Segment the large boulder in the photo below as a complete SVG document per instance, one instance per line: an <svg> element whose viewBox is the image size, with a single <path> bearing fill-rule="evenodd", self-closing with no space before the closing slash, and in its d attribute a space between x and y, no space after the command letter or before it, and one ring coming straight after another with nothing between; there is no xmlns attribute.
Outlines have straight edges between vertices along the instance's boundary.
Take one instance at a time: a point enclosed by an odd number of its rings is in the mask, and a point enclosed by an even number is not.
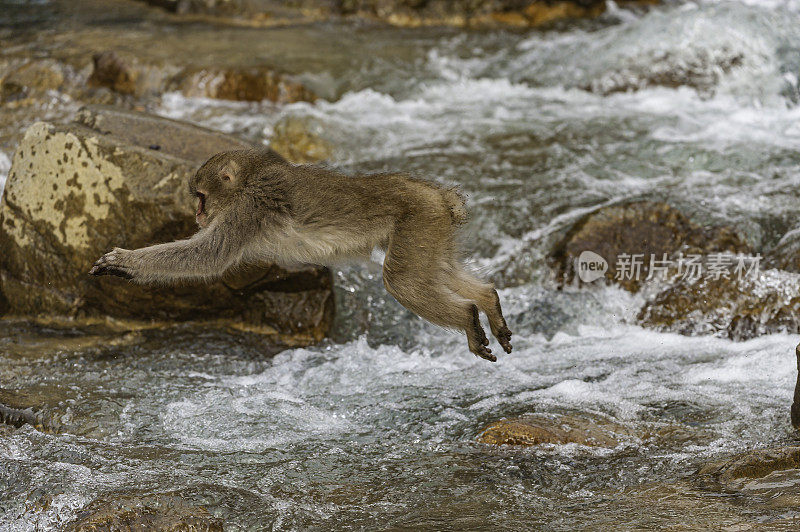
<svg viewBox="0 0 800 532"><path fill-rule="evenodd" d="M303 345L320 340L329 329L334 311L329 271L318 268L287 270L271 265L256 265L212 284L171 287L143 287L112 277L93 278L86 274L95 259L113 247L135 248L186 237L195 232L194 205L187 189L187 180L201 163L215 152L252 147L241 140L187 124L149 115L97 107L81 110L76 122L64 126L38 122L28 129L16 152L0 207L0 314L31 316L53 315L89 319L108 317L138 321L198 320L223 324L271 335L278 344Z"/></svg>
<svg viewBox="0 0 800 532"><path fill-rule="evenodd" d="M638 320L642 325L664 331L670 331L688 335L712 334L736 340L743 340L766 334L781 332L800 333L800 275L776 270L766 270L747 274L715 278L706 275L698 278L679 277L646 303L638 315Z"/></svg>
<svg viewBox="0 0 800 532"><path fill-rule="evenodd" d="M607 262L608 267L604 274L606 282L614 283L631 292L637 292L650 274L650 256L660 261L666 253L668 259L675 259L680 252L686 255L726 252L737 253L749 253L749 246L733 230L723 227L703 227L696 224L678 210L664 203L640 201L601 208L583 217L567 233L554 247L547 260L554 270L559 284L570 284L578 281L578 259L586 251L599 255ZM618 265L625 255L640 255L641 266L638 276L619 271Z"/></svg>

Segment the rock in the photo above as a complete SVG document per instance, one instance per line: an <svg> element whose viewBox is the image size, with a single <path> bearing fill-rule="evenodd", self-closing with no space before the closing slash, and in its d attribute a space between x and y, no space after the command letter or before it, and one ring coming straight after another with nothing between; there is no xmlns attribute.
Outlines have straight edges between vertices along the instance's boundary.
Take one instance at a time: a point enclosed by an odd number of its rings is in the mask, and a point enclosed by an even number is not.
<svg viewBox="0 0 800 532"><path fill-rule="evenodd" d="M70 532L89 532L112 531L117 532L157 530L175 532L220 532L224 529L222 521L214 517L204 507L192 505L178 496L168 494L162 495L135 495L110 493L98 498L79 513L77 519L64 528Z"/></svg>
<svg viewBox="0 0 800 532"><path fill-rule="evenodd" d="M19 427L25 424L31 425L39 431L53 433L60 432L64 425L61 418L63 414L53 410L62 401L63 397L55 388L51 389L41 388L21 391L14 391L0 388L0 423L15 427Z"/></svg>
<svg viewBox="0 0 800 532"><path fill-rule="evenodd" d="M800 446L790 446L771 449L753 450L731 458L706 464L699 469L697 475L705 484L728 491L739 491L745 489L752 489L757 485L763 483L754 483L757 479L766 480L775 477L787 472L793 477L795 486L800 486Z"/></svg>
<svg viewBox="0 0 800 532"><path fill-rule="evenodd" d="M315 94L300 83L266 66L256 66L254 67L187 69L179 75L176 82L183 94L190 97L204 97L229 100L248 101L259 101L266 100L282 103L291 103L301 101L313 102L316 98Z"/></svg>
<svg viewBox="0 0 800 532"><path fill-rule="evenodd" d="M791 420L792 424L796 429L800 430L800 343L796 348L796 352L798 371L798 376L794 394L793 403L791 409Z"/></svg>
<svg viewBox="0 0 800 532"><path fill-rule="evenodd" d="M740 53L724 48L719 50L699 49L691 51L683 50L679 55L668 50L632 59L621 69L606 73L580 87L585 90L604 95L620 92L635 91L656 86L674 88L685 86L694 88L703 96L712 96L721 77L744 64L744 56Z"/></svg>
<svg viewBox="0 0 800 532"><path fill-rule="evenodd" d="M572 227L561 241L556 244L548 257L548 262L555 271L557 282L562 285L576 282L576 262L583 251L591 251L599 255L609 263L604 276L607 283L614 283L631 292L637 292L648 277L650 269L650 256L660 260L664 254L673 259L680 253L688 254L705 254L718 252L749 253L749 246L731 229L723 227L700 227L693 223L679 211L664 203L642 201L601 208L585 216ZM618 273L617 260L624 255L643 254L640 277L614 279Z"/></svg>
<svg viewBox="0 0 800 532"><path fill-rule="evenodd" d="M266 100L282 103L304 101L313 102L316 98L313 92L296 80L265 65L246 67L185 66L144 60L130 54L121 54L114 51L104 51L93 56L93 70L86 83L91 87L104 87L120 94L139 97L157 95L169 90L180 90L185 96L244 101L259 101Z"/></svg>
<svg viewBox="0 0 800 532"><path fill-rule="evenodd" d="M618 530L667 530L674 531L709 530L735 532L764 530L787 531L797 530L796 506L786 505L782 507L760 497L733 497L728 494L722 495L698 488L695 484L684 478L676 481L647 482L621 488L610 487L593 490L598 502L592 513L592 524L580 529L595 531ZM783 492L789 492L793 487L786 487ZM623 515L624 524L620 524Z"/></svg>
<svg viewBox="0 0 800 532"><path fill-rule="evenodd" d="M32 94L43 93L49 90L59 89L65 81L66 74L64 65L51 59L29 61L4 76L0 85L0 101L7 102L22 99Z"/></svg>
<svg viewBox="0 0 800 532"><path fill-rule="evenodd" d="M115 246L134 248L185 237L197 230L193 221L194 205L186 189L189 176L209 155L222 150L251 147L238 139L187 124L143 114L92 107L81 111L77 123L66 125L36 123L28 129L15 154L0 208L0 300L5 301L4 314L23 316L65 316L84 319L110 317L141 322L203 321L259 332L284 345L306 345L320 340L328 332L334 311L330 272L319 268L287 270L270 265L255 266L211 284L153 288L135 285L113 277L92 278L86 273L96 258Z"/></svg>
<svg viewBox="0 0 800 532"><path fill-rule="evenodd" d="M353 16L384 21L394 25L412 27L441 25L464 26L513 26L530 27L539 26L566 19L597 17L605 11L606 3L600 0L481 0L466 2L455 2L451 0L344 0L333 2L326 0L300 0L290 3L277 2L273 0L143 0L148 3L182 14L206 14L218 16L256 19L292 19L292 11L314 19L347 16ZM647 0L630 0L622 4L649 4L655 2Z"/></svg>
<svg viewBox="0 0 800 532"><path fill-rule="evenodd" d="M800 273L800 226L785 234L777 244L769 253L767 257L767 264L771 267L797 273Z"/></svg>
<svg viewBox="0 0 800 532"><path fill-rule="evenodd" d="M688 335L712 334L736 340L743 340L766 334L781 332L800 333L800 275L774 270L767 270L754 274L715 279L705 276L695 280L679 278L646 303L638 315L638 320L642 325L664 331L670 331Z"/></svg>
<svg viewBox="0 0 800 532"><path fill-rule="evenodd" d="M11 390L0 387L0 424L18 428L24 425L29 425L41 432L50 433L64 433L91 438L102 438L108 436L107 430L100 426L104 420L93 408L98 408L100 403L107 403L108 399L100 399L89 393L82 392L78 393L69 387L55 384L35 384ZM82 396L79 402L78 394Z"/></svg>
<svg viewBox="0 0 800 532"><path fill-rule="evenodd" d="M333 151L333 145L323 138L324 128L319 124L311 121L307 118L290 115L282 119L275 125L270 144L271 148L287 159L298 164L310 163L322 161L330 158Z"/></svg>
<svg viewBox="0 0 800 532"><path fill-rule="evenodd" d="M601 417L588 418L571 415L547 414L530 414L518 417L505 419L490 424L478 437L478 442L495 445L522 445L529 446L543 444L558 444L575 443L588 446L615 447L624 439L630 439L636 437L628 428Z"/></svg>
<svg viewBox="0 0 800 532"><path fill-rule="evenodd" d="M167 82L178 69L174 66L143 63L131 55L121 56L114 51L104 51L93 55L93 70L86 83L91 87L105 87L121 94L132 95L139 97L153 95L163 92Z"/></svg>

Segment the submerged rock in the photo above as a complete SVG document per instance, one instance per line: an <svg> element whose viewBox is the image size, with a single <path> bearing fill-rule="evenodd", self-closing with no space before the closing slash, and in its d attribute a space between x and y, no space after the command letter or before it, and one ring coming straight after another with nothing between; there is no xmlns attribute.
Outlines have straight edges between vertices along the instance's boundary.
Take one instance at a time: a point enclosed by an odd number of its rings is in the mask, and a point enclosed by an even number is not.
<svg viewBox="0 0 800 532"><path fill-rule="evenodd" d="M800 447L796 446L784 447L749 451L729 459L710 463L701 467L697 474L700 481L707 486L726 491L740 491L759 492L769 495L769 490L776 490L795 494L795 505L800 503Z"/></svg>
<svg viewBox="0 0 800 532"><path fill-rule="evenodd" d="M777 244L769 253L767 257L767 264L772 267L796 273L800 273L800 226L785 234Z"/></svg>
<svg viewBox="0 0 800 532"><path fill-rule="evenodd" d="M266 100L282 103L291 103L300 101L313 102L316 98L313 92L300 83L268 66L253 66L255 67L187 69L178 76L176 83L184 95L191 97L204 97L229 100L246 101L259 101Z"/></svg>
<svg viewBox="0 0 800 532"><path fill-rule="evenodd" d="M205 508L191 504L178 496L169 494L159 495L133 495L121 493L117 494L111 493L96 499L79 513L77 519L64 528L70 532L97 532L104 531L127 532L154 530L177 532L220 532L224 529L222 521L212 516Z"/></svg>
<svg viewBox="0 0 800 532"><path fill-rule="evenodd" d="M781 332L800 333L800 275L774 270L767 270L748 275L713 278L705 276L697 279L679 278L646 303L638 315L638 320L642 325L664 331L670 331L688 335L712 334L737 340L743 340L766 334Z"/></svg>
<svg viewBox="0 0 800 532"><path fill-rule="evenodd" d="M116 398L100 397L91 392L77 391L73 387L56 384L31 384L13 389L0 388L0 424L18 428L24 425L29 425L40 432L49 433L65 433L95 439L108 437L110 419L118 418L118 411L108 407L117 405Z"/></svg>
<svg viewBox="0 0 800 532"><path fill-rule="evenodd" d="M89 85L106 87L124 94L132 94L137 91L136 82L139 74L131 65L124 61L113 51L107 51L93 55L94 69L87 81Z"/></svg>
<svg viewBox="0 0 800 532"><path fill-rule="evenodd" d="M744 54L724 48L719 50L700 49L694 50L684 50L679 54L668 51L629 60L627 64L621 68L604 74L580 87L585 90L604 95L620 92L636 91L655 86L673 88L684 86L692 87L704 96L711 96L721 77L744 63Z"/></svg>
<svg viewBox="0 0 800 532"><path fill-rule="evenodd" d="M65 412L58 412L58 405L62 403L65 396L58 387L45 388L39 387L35 389L21 390L14 391L0 388L0 424L18 427L28 424L40 431L53 433L61 431L65 425L63 418Z"/></svg>
<svg viewBox="0 0 800 532"><path fill-rule="evenodd" d="M587 418L570 415L548 414L531 414L518 417L505 419L489 424L478 437L478 442L495 445L519 445L530 446L542 444L560 444L575 443L588 446L615 447L624 439L630 439L636 437L631 430L619 424L603 418Z"/></svg>
<svg viewBox="0 0 800 532"><path fill-rule="evenodd" d="M664 203L642 201L601 208L585 216L572 227L561 241L556 244L548 257L548 262L554 270L559 284L570 284L577 281L577 260L583 252L589 251L599 255L609 264L604 274L606 282L615 283L632 292L637 292L650 274L650 256L660 260L666 255L674 259L679 253L690 254L705 254L717 252L748 253L750 247L731 229L723 227L701 227L693 223L679 211ZM639 276L618 274L618 262L624 255L641 254Z"/></svg>
<svg viewBox="0 0 800 532"><path fill-rule="evenodd" d="M59 89L64 83L68 75L66 66L52 59L40 59L26 62L15 68L2 77L0 84L0 102L18 101L25 98L51 90Z"/></svg>
<svg viewBox="0 0 800 532"><path fill-rule="evenodd" d="M140 286L112 277L92 278L86 273L96 258L115 246L133 248L190 236L195 230L193 201L187 191L187 179L207 157L221 150L251 147L243 141L191 125L144 114L117 111L107 108L83 109L76 123L65 125L38 123L28 129L15 154L0 208L0 312L10 315L37 316L56 315L88 319L108 316L137 321L197 320L251 330L270 335L275 342L286 345L306 345L320 340L328 332L334 311L329 271L317 267L291 271L271 265L254 266L212 284L154 288Z"/></svg>
<svg viewBox="0 0 800 532"><path fill-rule="evenodd" d="M266 100L282 103L291 103L301 101L313 102L316 98L315 94L301 83L267 65L261 65L245 67L217 66L200 67L148 61L128 53L124 54L109 50L94 54L92 72L86 82L89 87L104 87L120 94L140 97L160 94L170 90L180 90L185 96L244 101L259 101Z"/></svg>
<svg viewBox="0 0 800 532"><path fill-rule="evenodd" d="M275 126L270 147L287 159L298 164L310 163L322 161L330 158L333 151L333 145L323 138L324 130L322 126L308 118L290 115L280 120Z"/></svg>

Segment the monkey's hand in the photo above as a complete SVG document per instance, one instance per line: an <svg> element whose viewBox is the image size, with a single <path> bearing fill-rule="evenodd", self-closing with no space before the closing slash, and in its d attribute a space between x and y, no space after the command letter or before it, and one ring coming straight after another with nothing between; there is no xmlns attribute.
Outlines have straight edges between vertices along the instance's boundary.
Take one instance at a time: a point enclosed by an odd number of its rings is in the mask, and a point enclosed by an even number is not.
<svg viewBox="0 0 800 532"><path fill-rule="evenodd" d="M127 279L133 279L135 271L133 263L130 259L131 251L119 248L114 248L112 251L107 253L95 262L88 274L96 276L111 275L121 277Z"/></svg>

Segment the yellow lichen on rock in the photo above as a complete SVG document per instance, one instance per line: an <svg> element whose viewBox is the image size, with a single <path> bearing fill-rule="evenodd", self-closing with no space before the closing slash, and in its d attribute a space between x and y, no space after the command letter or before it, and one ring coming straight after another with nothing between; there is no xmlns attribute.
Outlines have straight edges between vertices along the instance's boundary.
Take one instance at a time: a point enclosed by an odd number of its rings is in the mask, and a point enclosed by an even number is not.
<svg viewBox="0 0 800 532"><path fill-rule="evenodd" d="M99 156L96 139L86 138L84 142L70 132L56 132L51 125L39 121L28 129L15 155L14 174L9 180L5 191L9 203L24 208L30 221L47 223L52 227L54 236L60 236L63 244L84 249L90 247L90 234L86 218L103 219L108 215L110 205L115 202L114 192L124 187L124 179L120 169ZM26 242L28 238L21 225L9 228L19 242ZM50 157L36 156L39 150L44 150Z"/></svg>

